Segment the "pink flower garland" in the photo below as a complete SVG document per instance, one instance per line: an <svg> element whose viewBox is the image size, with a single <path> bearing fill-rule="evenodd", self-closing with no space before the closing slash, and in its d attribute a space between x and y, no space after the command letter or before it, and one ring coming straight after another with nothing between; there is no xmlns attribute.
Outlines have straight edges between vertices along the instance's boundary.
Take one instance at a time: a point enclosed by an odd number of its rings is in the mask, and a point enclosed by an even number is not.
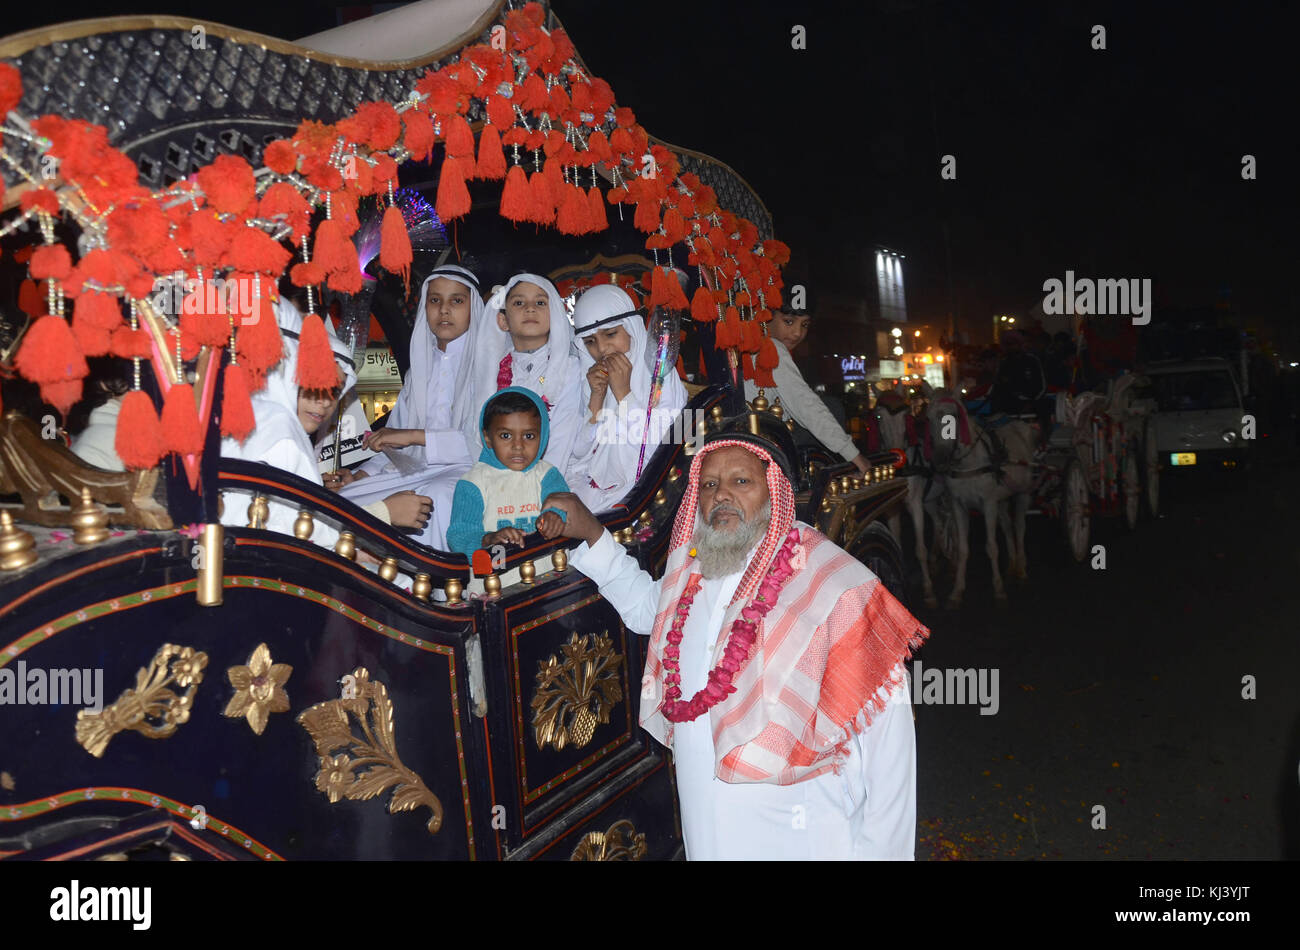
<svg viewBox="0 0 1300 950"><path fill-rule="evenodd" d="M731 680L748 656L757 635L758 624L777 602L780 592L792 574L806 564L806 553L799 541L798 528L792 528L777 554L754 599L741 610L741 615L733 623L722 660L708 675L707 685L688 702L681 700L679 658L683 632L694 598L700 589L701 575L693 573L676 608L676 615L668 634L663 659L666 686L662 713L671 722L693 721L736 690Z"/></svg>
<svg viewBox="0 0 1300 950"><path fill-rule="evenodd" d="M508 353L500 360L497 378L497 387L498 391L511 385L513 377L512 366L512 354Z"/></svg>

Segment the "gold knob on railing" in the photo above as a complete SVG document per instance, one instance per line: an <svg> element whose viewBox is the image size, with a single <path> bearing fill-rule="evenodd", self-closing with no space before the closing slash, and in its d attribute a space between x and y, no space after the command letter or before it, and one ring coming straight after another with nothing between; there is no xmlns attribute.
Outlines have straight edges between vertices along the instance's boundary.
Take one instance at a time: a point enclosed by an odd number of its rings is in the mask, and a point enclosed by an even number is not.
<svg viewBox="0 0 1300 950"><path fill-rule="evenodd" d="M779 419L784 418L784 411L779 402L777 402L772 404L770 411Z"/></svg>
<svg viewBox="0 0 1300 950"><path fill-rule="evenodd" d="M106 528L107 522L107 512L92 499L89 489L82 487L80 495L80 505L72 511L73 539L75 543L84 545L95 544L107 539L109 534Z"/></svg>
<svg viewBox="0 0 1300 950"><path fill-rule="evenodd" d="M311 512L305 509L301 509L298 514L293 526L293 532L295 537L302 540L309 540L314 530L314 521Z"/></svg>
<svg viewBox="0 0 1300 950"><path fill-rule="evenodd" d="M653 519L650 511L647 509L642 511L638 519L639 524L643 527L649 527L653 524Z"/></svg>
<svg viewBox="0 0 1300 950"><path fill-rule="evenodd" d="M201 606L220 606L223 602L223 561L224 527L219 523L208 523L203 525L200 537L196 544L201 554L201 560L196 575L196 601Z"/></svg>
<svg viewBox="0 0 1300 950"><path fill-rule="evenodd" d="M483 581L486 594L490 597L495 597L499 596L502 588L501 577L494 573L486 576Z"/></svg>
<svg viewBox="0 0 1300 950"><path fill-rule="evenodd" d="M525 560L519 564L519 570L521 583L530 585L535 583L536 568L532 560Z"/></svg>
<svg viewBox="0 0 1300 950"><path fill-rule="evenodd" d="M552 553L552 560L553 570L557 573L564 573L568 567L567 551L562 548L557 548Z"/></svg>
<svg viewBox="0 0 1300 950"><path fill-rule="evenodd" d="M678 467L673 467L670 472L669 477L669 482L673 483L679 480L682 475L682 470Z"/></svg>
<svg viewBox="0 0 1300 950"><path fill-rule="evenodd" d="M864 487L864 478L861 474L852 476L852 486L854 490L858 490Z"/></svg>
<svg viewBox="0 0 1300 950"><path fill-rule="evenodd" d="M661 506L667 504L668 499L664 489L660 488L656 493L654 500L654 505Z"/></svg>
<svg viewBox="0 0 1300 950"><path fill-rule="evenodd" d="M840 489L842 493L848 493L852 488L852 481L849 475L840 476L839 483L840 481Z"/></svg>
<svg viewBox="0 0 1300 950"><path fill-rule="evenodd" d="M461 603L463 584L459 579L453 578L449 578L445 583L444 588L447 604L456 605Z"/></svg>
<svg viewBox="0 0 1300 950"><path fill-rule="evenodd" d="M334 548L335 553L344 558L350 560L355 560L356 556L355 537L353 533L348 531L341 531Z"/></svg>
<svg viewBox="0 0 1300 950"><path fill-rule="evenodd" d="M721 423L724 418L724 411L721 403L713 405L710 411L711 418L714 423Z"/></svg>
<svg viewBox="0 0 1300 950"><path fill-rule="evenodd" d="M785 419L785 423L788 430L793 433L795 428L795 423L793 418Z"/></svg>
<svg viewBox="0 0 1300 950"><path fill-rule="evenodd" d="M828 480L826 488L826 495L829 497L833 497L839 495L839 485L837 480L833 478Z"/></svg>
<svg viewBox="0 0 1300 950"><path fill-rule="evenodd" d="M412 593L415 598L423 602L427 602L430 597L432 589L431 578L428 573L416 573L413 580Z"/></svg>
<svg viewBox="0 0 1300 950"><path fill-rule="evenodd" d="M247 511L248 527L258 529L264 528L269 514L269 504L266 496L256 495L250 503Z"/></svg>
<svg viewBox="0 0 1300 950"><path fill-rule="evenodd" d="M39 557L35 549L35 540L31 534L15 525L9 510L0 510L0 570L18 570L29 566L37 561Z"/></svg>
<svg viewBox="0 0 1300 950"><path fill-rule="evenodd" d="M378 568L378 572L379 576L390 583L394 581L398 573L398 565L395 557L385 557Z"/></svg>
<svg viewBox="0 0 1300 950"><path fill-rule="evenodd" d="M761 412L767 410L769 407L769 403L765 396L760 392L751 403L752 410Z"/></svg>

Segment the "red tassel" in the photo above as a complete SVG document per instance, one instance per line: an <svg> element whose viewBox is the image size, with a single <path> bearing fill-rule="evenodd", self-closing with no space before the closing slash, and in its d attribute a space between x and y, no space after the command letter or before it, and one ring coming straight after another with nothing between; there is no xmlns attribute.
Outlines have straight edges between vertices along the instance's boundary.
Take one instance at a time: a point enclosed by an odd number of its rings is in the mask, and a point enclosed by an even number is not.
<svg viewBox="0 0 1300 950"><path fill-rule="evenodd" d="M314 261L328 273L332 272L360 268L354 245L346 239L338 222L330 218L321 222L316 229L314 248Z"/></svg>
<svg viewBox="0 0 1300 950"><path fill-rule="evenodd" d="M236 354L241 364L256 377L264 375L279 362L283 354L282 341L275 312L267 293L268 288L264 285L260 305L260 312L247 318L250 322L239 321L236 338Z"/></svg>
<svg viewBox="0 0 1300 950"><path fill-rule="evenodd" d="M112 294L96 292L85 292L78 297L74 307L74 323L83 322L88 326L93 326L106 331L112 331L122 324L122 314L118 298Z"/></svg>
<svg viewBox="0 0 1300 950"><path fill-rule="evenodd" d="M242 444L255 428L255 418L248 387L248 377L241 366L228 363L223 372L223 394L221 416L221 432L224 437L234 438Z"/></svg>
<svg viewBox="0 0 1300 950"><path fill-rule="evenodd" d="M776 384L771 370L760 367L755 371L754 380L757 386L767 388L775 388Z"/></svg>
<svg viewBox="0 0 1300 950"><path fill-rule="evenodd" d="M182 456L198 454L203 450L204 436L198 414L193 386L186 383L173 385L166 395L161 416L161 427L164 449Z"/></svg>
<svg viewBox="0 0 1300 950"><path fill-rule="evenodd" d="M471 199L465 183L464 173L460 159L450 156L445 158L440 173L435 206L439 218L445 222L461 217L468 213L471 207Z"/></svg>
<svg viewBox="0 0 1300 950"><path fill-rule="evenodd" d="M529 220L541 225L548 225L554 222L557 202L551 188L551 183L543 171L535 171L530 177L529 181L531 214Z"/></svg>
<svg viewBox="0 0 1300 950"><path fill-rule="evenodd" d="M199 170L197 177L199 186L206 197L207 204L219 212L241 215L254 199L256 191L253 170L246 160L241 157L232 155L218 155L211 164Z"/></svg>
<svg viewBox="0 0 1300 950"><path fill-rule="evenodd" d="M81 400L83 392L83 379L72 379L45 383L40 385L40 394L43 401L57 409L62 415L66 417L70 409Z"/></svg>
<svg viewBox="0 0 1300 950"><path fill-rule="evenodd" d="M80 380L88 374L89 370L82 353L67 323L61 318L47 314L38 319L25 333L22 344L15 357L15 365L21 375L30 381L42 384Z"/></svg>
<svg viewBox="0 0 1300 950"><path fill-rule="evenodd" d="M431 155L434 143L434 134L431 118L425 113L412 109L403 114L402 121L404 130L403 145L410 152L414 160L427 160Z"/></svg>
<svg viewBox="0 0 1300 950"><path fill-rule="evenodd" d="M531 195L526 173L522 166L516 165L511 168L506 176L499 207L500 214L507 219L517 223L529 221L531 212Z"/></svg>
<svg viewBox="0 0 1300 950"><path fill-rule="evenodd" d="M752 354L742 353L739 360L742 371L742 375L744 379L751 380L755 378L755 371Z"/></svg>
<svg viewBox="0 0 1300 950"><path fill-rule="evenodd" d="M759 369L774 370L779 364L779 357L773 341L769 338L764 338L759 346L756 363Z"/></svg>
<svg viewBox="0 0 1300 950"><path fill-rule="evenodd" d="M110 351L113 356L125 359L136 357L144 359L150 358L152 351L151 338L148 331L143 328L133 329L123 323L111 333Z"/></svg>
<svg viewBox="0 0 1300 950"><path fill-rule="evenodd" d="M298 156L290 140L280 139L268 144L263 153L263 163L270 169L278 174L287 175L297 168Z"/></svg>
<svg viewBox="0 0 1300 950"><path fill-rule="evenodd" d="M675 273L665 268L657 267L652 272L650 302L651 307L660 305L672 310L686 310L689 306Z"/></svg>
<svg viewBox="0 0 1300 950"><path fill-rule="evenodd" d="M349 294L355 294L360 292L363 286L364 278L358 266L354 269L332 272L327 279L327 286L340 293Z"/></svg>
<svg viewBox="0 0 1300 950"><path fill-rule="evenodd" d="M126 468L132 470L149 469L156 465L164 453L162 432L158 415L148 394L137 389L125 394L120 407L115 435L115 450Z"/></svg>
<svg viewBox="0 0 1300 950"><path fill-rule="evenodd" d="M565 196L557 217L557 228L562 234L579 235L587 233L590 226L590 216L586 196L582 189L575 185L564 186Z"/></svg>
<svg viewBox="0 0 1300 950"><path fill-rule="evenodd" d="M269 187L259 203L258 213L259 217L275 220L280 214L292 230L293 239L296 243L309 231L311 212L310 206L294 186L284 182L278 182Z"/></svg>
<svg viewBox="0 0 1300 950"><path fill-rule="evenodd" d="M663 226L670 244L675 244L683 241L687 233L685 223L680 212L675 208L668 208L663 217Z"/></svg>
<svg viewBox="0 0 1300 950"><path fill-rule="evenodd" d="M691 313L694 320L698 322L715 322L718 318L717 308L711 293L702 284L694 293L691 303Z"/></svg>
<svg viewBox="0 0 1300 950"><path fill-rule="evenodd" d="M445 147L447 155L458 159L465 158L473 159L474 150L474 141L473 134L466 119L460 115L455 115L442 118Z"/></svg>
<svg viewBox="0 0 1300 950"><path fill-rule="evenodd" d="M313 286L324 283L327 275L323 267L317 261L296 263L290 270L290 280L296 286L302 287Z"/></svg>
<svg viewBox="0 0 1300 950"><path fill-rule="evenodd" d="M322 319L318 314L309 314L304 317L299 339L296 379L301 388L317 391L331 389L339 384L339 371Z"/></svg>
<svg viewBox="0 0 1300 950"><path fill-rule="evenodd" d="M78 320L75 313L72 324L72 333L84 355L90 357L97 357L109 354L111 346L111 337L109 331L87 323L83 320Z"/></svg>
<svg viewBox="0 0 1300 950"><path fill-rule="evenodd" d="M728 316L716 323L716 337L715 344L718 349L735 348L739 342L738 328L729 311Z"/></svg>
<svg viewBox="0 0 1300 950"><path fill-rule="evenodd" d="M383 215L381 229L380 265L389 273L400 274L409 292L409 271L413 258L413 254L408 231L403 217L397 206L390 204Z"/></svg>
<svg viewBox="0 0 1300 950"><path fill-rule="evenodd" d="M764 340L763 335L758 323L752 319L742 321L743 332L744 350L749 353L753 354L757 354Z"/></svg>
<svg viewBox="0 0 1300 950"><path fill-rule="evenodd" d="M21 311L34 318L38 317L46 312L46 295L41 292L40 288L35 280L27 279L20 284L18 296L18 305Z"/></svg>
<svg viewBox="0 0 1300 950"><path fill-rule="evenodd" d="M344 238L349 238L359 229L359 218L357 214L357 196L350 190L332 192L332 220L336 221Z"/></svg>
<svg viewBox="0 0 1300 950"><path fill-rule="evenodd" d="M636 210L633 221L634 227L645 233L652 233L658 230L660 225L659 210L660 200L647 197L637 203Z"/></svg>
<svg viewBox="0 0 1300 950"><path fill-rule="evenodd" d="M589 190L587 195L590 232L597 233L608 229L608 221L605 206L605 202L598 187L593 185Z"/></svg>
<svg viewBox="0 0 1300 950"><path fill-rule="evenodd" d="M500 180L506 176L507 166L501 143L500 135L495 125L488 125L483 128L480 137L478 157L475 173L475 177L482 180Z"/></svg>

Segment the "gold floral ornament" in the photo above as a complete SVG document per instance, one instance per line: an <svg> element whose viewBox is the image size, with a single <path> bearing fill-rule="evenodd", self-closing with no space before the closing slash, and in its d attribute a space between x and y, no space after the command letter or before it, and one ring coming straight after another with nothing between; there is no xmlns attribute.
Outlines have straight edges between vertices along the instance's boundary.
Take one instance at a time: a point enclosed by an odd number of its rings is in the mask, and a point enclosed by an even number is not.
<svg viewBox="0 0 1300 950"><path fill-rule="evenodd" d="M112 738L121 731L133 730L153 740L170 737L190 717L195 692L203 677L203 670L208 661L207 655L190 648L165 643L152 658L149 667L138 669L135 688L124 691L116 702L97 713L84 709L79 711L75 728L76 740L93 756L101 757ZM168 687L173 685L186 691L179 695Z"/></svg>
<svg viewBox="0 0 1300 950"><path fill-rule="evenodd" d="M625 819L616 822L605 832L588 832L574 849L570 857L570 861L632 861L641 860L647 852L647 847L644 833L637 833L631 821Z"/></svg>
<svg viewBox="0 0 1300 950"><path fill-rule="evenodd" d="M289 699L284 688L294 668L287 664L273 664L267 643L261 643L253 651L246 666L233 666L227 669L228 680L235 691L222 715L233 718L244 716L255 734L262 735L271 713L287 712L290 707Z"/></svg>
<svg viewBox="0 0 1300 950"><path fill-rule="evenodd" d="M401 763L395 746L393 706L384 684L371 678L367 669L358 667L352 674L355 687L355 696L316 704L299 714L297 720L310 734L320 761L315 783L318 790L327 795L332 804L342 799L367 800L396 785L388 807L390 815L427 805L433 813L426 826L431 835L439 830L443 820L443 806L418 775ZM362 735L355 735L351 715L359 725Z"/></svg>
<svg viewBox="0 0 1300 950"><path fill-rule="evenodd" d="M540 750L552 745L557 752L569 745L580 748L590 742L598 725L608 723L612 711L623 698L618 672L623 657L615 652L612 639L604 632L580 637L575 631L567 643L561 646L562 662L558 654L539 664L536 691L531 701L535 741Z"/></svg>

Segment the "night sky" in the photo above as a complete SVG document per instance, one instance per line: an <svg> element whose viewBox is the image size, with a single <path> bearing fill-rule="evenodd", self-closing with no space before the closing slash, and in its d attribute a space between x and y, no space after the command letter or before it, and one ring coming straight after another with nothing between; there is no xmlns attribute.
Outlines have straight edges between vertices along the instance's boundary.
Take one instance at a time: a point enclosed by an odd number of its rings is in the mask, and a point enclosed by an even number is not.
<svg viewBox="0 0 1300 950"><path fill-rule="evenodd" d="M1041 298L1043 281L1072 269L1079 277L1152 278L1157 307L1212 305L1227 295L1236 311L1289 354L1300 354L1300 297L1292 278L1300 242L1296 236L1295 11L1284 3L1205 5L1056 2L1027 5L881 0L853 4L555 1L554 6L589 67L609 83L653 136L720 158L746 178L773 212L778 236L794 249L787 280L807 283L812 296L865 294L878 243L906 253L905 278L911 319L942 327L950 310L975 340L987 335L992 313L1026 311ZM346 7L316 3L152 2L33 6L6 10L6 32L89 16L151 12L192 15L291 39L335 25ZM957 180L940 180L940 156L955 155ZM1258 179L1242 181L1242 155L1256 156ZM807 27L807 50L791 49L793 25ZM1106 26L1106 50L1091 49L1093 24Z"/></svg>

